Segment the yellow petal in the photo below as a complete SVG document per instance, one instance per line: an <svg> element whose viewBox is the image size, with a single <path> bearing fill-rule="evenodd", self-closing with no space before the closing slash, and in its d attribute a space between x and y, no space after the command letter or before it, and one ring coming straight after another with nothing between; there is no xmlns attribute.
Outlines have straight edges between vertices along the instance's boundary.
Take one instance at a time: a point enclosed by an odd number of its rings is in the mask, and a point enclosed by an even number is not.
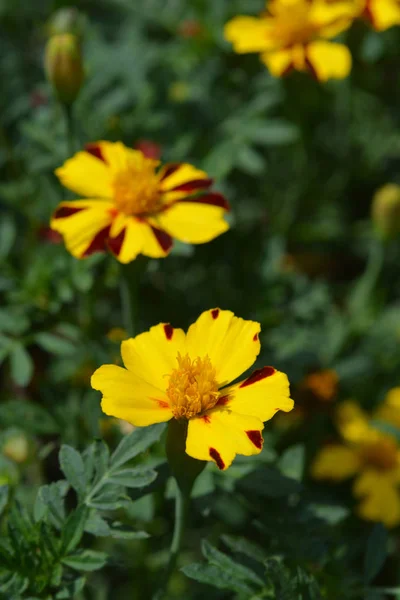
<svg viewBox="0 0 400 600"><path fill-rule="evenodd" d="M120 262L125 264L130 262L136 258L139 253L154 258L160 258L166 256L172 247L172 239L168 234L152 226L146 221L120 213L113 223L110 233L109 248Z"/></svg>
<svg viewBox="0 0 400 600"><path fill-rule="evenodd" d="M352 401L346 401L339 404L336 413L337 426L343 438L349 442L358 443L369 441L375 436L372 431L370 426L368 417L358 404Z"/></svg>
<svg viewBox="0 0 400 600"><path fill-rule="evenodd" d="M94 198L103 198L112 199L113 195L112 184L112 172L105 162L86 151L81 151L76 154L65 162L63 166L56 169L55 173L61 182L65 187L82 196Z"/></svg>
<svg viewBox="0 0 400 600"><path fill-rule="evenodd" d="M186 355L186 343L185 334L182 329L176 329L167 323L162 323L153 327L148 331L128 340L122 342L121 349L122 356L125 367L137 377L142 379L165 392L169 382L168 376L178 366L177 359L178 351L182 355Z"/></svg>
<svg viewBox="0 0 400 600"><path fill-rule="evenodd" d="M351 70L352 62L351 54L348 48L344 45L320 40L310 43L307 47L307 56L309 65L316 77L320 81L326 81L332 78L342 79L348 76Z"/></svg>
<svg viewBox="0 0 400 600"><path fill-rule="evenodd" d="M157 220L161 227L173 237L183 242L197 244L208 242L215 238L229 229L229 225L223 218L227 210L210 204L189 202L178 202L158 215Z"/></svg>
<svg viewBox="0 0 400 600"><path fill-rule="evenodd" d="M262 52L271 47L271 42L269 38L270 26L267 22L270 20L246 16L237 16L227 23L224 28L224 35L225 39L233 44L235 52L240 53Z"/></svg>
<svg viewBox="0 0 400 600"><path fill-rule="evenodd" d="M101 391L103 395L101 405L104 413L127 421L136 426L145 426L170 420L172 416L172 412L169 406L169 401L161 390L137 377L132 372L115 365L103 365L92 374L91 384L94 389Z"/></svg>
<svg viewBox="0 0 400 600"><path fill-rule="evenodd" d="M360 13L362 9L360 2L344 1L327 2L323 0L317 0L313 2L310 11L310 21L318 32L318 37L332 38L349 28L353 21Z"/></svg>
<svg viewBox="0 0 400 600"><path fill-rule="evenodd" d="M219 401L219 405L223 405L235 412L238 413L256 417L264 422L272 418L279 409L288 412L292 410L294 403L292 399L290 399L289 384L287 377L284 373L276 371L273 367L265 367L255 371L252 375L242 382L221 390L221 397Z"/></svg>
<svg viewBox="0 0 400 600"><path fill-rule="evenodd" d="M329 445L322 448L311 466L311 475L316 479L329 479L335 481L341 481L351 477L357 473L361 465L361 460L354 449L341 445Z"/></svg>
<svg viewBox="0 0 400 600"><path fill-rule="evenodd" d="M363 518L367 520L382 522L388 527L394 527L400 523L400 496L398 488L393 482L393 478L391 473L380 472L369 470L361 474L361 476L355 481L353 489L355 496L362 498L358 511L359 515Z"/></svg>
<svg viewBox="0 0 400 600"><path fill-rule="evenodd" d="M400 387L396 387L389 391L387 395L383 404L381 404L375 412L374 417L376 419L390 424L400 429Z"/></svg>
<svg viewBox="0 0 400 600"><path fill-rule="evenodd" d="M293 63L293 59L291 47L290 49L286 49L268 52L264 52L261 56L262 62L266 65L270 72L273 76L277 77L281 76L285 74L292 68L294 68Z"/></svg>
<svg viewBox="0 0 400 600"><path fill-rule="evenodd" d="M236 317L232 312L216 308L203 312L195 323L190 326L187 335L187 351L192 359L208 355L216 371L216 378L220 387L234 380L252 365L260 351L260 343L258 337L260 330L259 323Z"/></svg>
<svg viewBox="0 0 400 600"><path fill-rule="evenodd" d="M396 0L368 0L367 5L367 16L369 16L373 25L376 30L381 31L400 24L400 3Z"/></svg>
<svg viewBox="0 0 400 600"><path fill-rule="evenodd" d="M213 460L220 469L224 470L230 466L236 454L240 454L248 456L261 453L263 441L261 433L264 424L257 418L238 414L226 409L214 409L202 417L194 418L189 421L185 452L194 458L207 461Z"/></svg>
<svg viewBox="0 0 400 600"><path fill-rule="evenodd" d="M195 181L203 179L208 179L207 173L187 163L183 163L176 166L176 168L171 168L171 165L166 165L160 172L160 189L164 192L169 191L176 187L192 181Z"/></svg>
<svg viewBox="0 0 400 600"><path fill-rule="evenodd" d="M126 146L121 142L99 141L97 144L105 163L109 168L113 176L117 173L124 171L129 167L139 170L145 164L153 163L154 169L159 165L159 160L153 160L146 158L142 152Z"/></svg>
<svg viewBox="0 0 400 600"><path fill-rule="evenodd" d="M105 249L105 242L108 236L108 228L113 219L113 203L101 200L76 200L78 201L63 202L58 206L52 218L50 225L52 229L62 234L67 248L72 255L78 258L82 258L93 251Z"/></svg>

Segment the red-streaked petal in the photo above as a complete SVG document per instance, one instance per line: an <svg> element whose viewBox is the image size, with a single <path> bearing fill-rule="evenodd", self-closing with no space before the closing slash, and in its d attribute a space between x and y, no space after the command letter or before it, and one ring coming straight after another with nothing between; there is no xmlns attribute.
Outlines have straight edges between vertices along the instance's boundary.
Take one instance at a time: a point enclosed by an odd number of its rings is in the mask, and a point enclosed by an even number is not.
<svg viewBox="0 0 400 600"><path fill-rule="evenodd" d="M213 179L209 178L210 179L199 179L191 181L186 182L175 187L168 191L181 191L190 192L198 190L205 189L209 187L213 184Z"/></svg>
<svg viewBox="0 0 400 600"><path fill-rule="evenodd" d="M222 470L225 468L225 464L222 459L220 453L214 448L210 448L209 451L209 455L215 462L220 470Z"/></svg>
<svg viewBox="0 0 400 600"><path fill-rule="evenodd" d="M249 377L240 384L240 388L242 388L251 385L275 374L276 370L273 367L267 366L260 369L255 370Z"/></svg>
<svg viewBox="0 0 400 600"><path fill-rule="evenodd" d="M167 253L172 249L173 244L173 240L171 236L163 230L157 228L153 226L151 226L152 231L158 243L164 252Z"/></svg>
<svg viewBox="0 0 400 600"><path fill-rule="evenodd" d="M229 212L230 206L226 198L222 194L218 193L210 193L205 195L204 195L193 198L194 197L188 197L177 201L177 203L185 203L187 202L201 204L207 204L219 207L224 209Z"/></svg>
<svg viewBox="0 0 400 600"><path fill-rule="evenodd" d="M104 252L106 249L106 244L110 229L110 224L108 226L99 231L90 243L88 247L84 252L83 257L87 257L94 253L99 252Z"/></svg>
<svg viewBox="0 0 400 600"><path fill-rule="evenodd" d="M96 142L92 142L94 143L90 143L86 144L84 148L86 152L87 152L93 156L105 162L105 158L102 152L102 150L100 144Z"/></svg>
<svg viewBox="0 0 400 600"><path fill-rule="evenodd" d="M160 181L162 181L174 173L180 167L180 163L169 163L164 166L162 170L162 175L161 173Z"/></svg>
<svg viewBox="0 0 400 600"><path fill-rule="evenodd" d="M81 211L86 209L86 207L81 207L61 206L54 212L53 217L53 219L57 219L69 217Z"/></svg>
<svg viewBox="0 0 400 600"><path fill-rule="evenodd" d="M123 228L119 234L115 237L109 237L108 242L108 246L111 252L117 257L119 256L125 237L126 232L126 228Z"/></svg>

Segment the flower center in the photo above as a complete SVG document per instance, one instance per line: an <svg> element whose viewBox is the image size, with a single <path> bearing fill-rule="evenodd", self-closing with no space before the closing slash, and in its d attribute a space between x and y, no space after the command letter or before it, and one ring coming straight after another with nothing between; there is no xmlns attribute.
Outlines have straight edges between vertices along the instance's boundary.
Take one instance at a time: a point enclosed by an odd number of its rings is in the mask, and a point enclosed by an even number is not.
<svg viewBox="0 0 400 600"><path fill-rule="evenodd" d="M283 48L298 44L302 44L311 40L314 36L316 32L316 27L310 20L310 5L306 3L293 4L289 3L276 8L273 27L268 36L273 39L278 46Z"/></svg>
<svg viewBox="0 0 400 600"><path fill-rule="evenodd" d="M115 175L112 186L114 191L114 201L120 211L129 215L133 214L138 215L154 212L158 209L161 204L159 186L159 180L154 168L159 162L144 158L142 161L136 161L128 165L126 169L119 172Z"/></svg>
<svg viewBox="0 0 400 600"><path fill-rule="evenodd" d="M167 394L170 400L173 414L176 419L189 419L214 407L217 402L219 397L218 386L216 379L216 371L207 355L203 358L198 357L193 360L187 354L183 357L179 352L177 357L178 367L172 371L169 377L169 384L167 390Z"/></svg>
<svg viewBox="0 0 400 600"><path fill-rule="evenodd" d="M379 470L384 471L392 469L397 465L398 459L397 457L398 451L397 445L395 441L391 439L382 439L365 445L361 454L366 465L374 467Z"/></svg>

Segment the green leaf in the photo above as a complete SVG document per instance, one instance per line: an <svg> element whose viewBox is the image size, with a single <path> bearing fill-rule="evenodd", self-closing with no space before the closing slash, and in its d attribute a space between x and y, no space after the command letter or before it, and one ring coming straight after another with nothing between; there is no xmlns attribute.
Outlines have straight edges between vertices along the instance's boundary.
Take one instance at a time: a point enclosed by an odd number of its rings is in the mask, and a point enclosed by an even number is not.
<svg viewBox="0 0 400 600"><path fill-rule="evenodd" d="M1 515L8 502L9 490L9 486L7 485L1 485L0 488L0 515Z"/></svg>
<svg viewBox="0 0 400 600"><path fill-rule="evenodd" d="M26 431L36 434L53 434L59 432L59 428L56 422L50 414L42 407L35 403L24 400L14 400L0 404L0 421L2 425L8 427L23 424Z"/></svg>
<svg viewBox="0 0 400 600"><path fill-rule="evenodd" d="M143 452L156 441L160 438L161 434L165 428L165 424L157 424L147 427L139 428L123 438L111 457L111 467L113 471L118 467L124 464L136 456Z"/></svg>
<svg viewBox="0 0 400 600"><path fill-rule="evenodd" d="M69 567L79 571L92 571L100 569L105 565L107 558L107 554L100 552L92 550L80 550L75 553L69 556L62 559L62 563Z"/></svg>
<svg viewBox="0 0 400 600"><path fill-rule="evenodd" d="M305 460L305 453L304 446L299 444L291 447L284 452L278 463L278 465L283 475L291 479L293 479L299 482L302 480L304 468Z"/></svg>
<svg viewBox="0 0 400 600"><path fill-rule="evenodd" d="M107 522L94 510L92 510L86 522L85 527L85 531L99 537L105 537L110 535L110 528Z"/></svg>
<svg viewBox="0 0 400 600"><path fill-rule="evenodd" d="M387 531L381 523L379 523L374 526L368 539L364 563L364 579L367 584L375 578L382 568L387 557L388 535Z"/></svg>
<svg viewBox="0 0 400 600"><path fill-rule="evenodd" d="M114 522L110 530L112 537L118 539L146 539L150 537L148 533L144 531L138 531L134 530L123 524L119 522Z"/></svg>
<svg viewBox="0 0 400 600"><path fill-rule="evenodd" d="M138 488L146 486L153 482L156 478L157 474L154 470L147 467L138 467L136 468L129 468L113 472L109 479L113 483L130 488Z"/></svg>
<svg viewBox="0 0 400 600"><path fill-rule="evenodd" d="M11 217L6 215L2 215L2 219L0 223L0 258L6 257L9 253L15 240L17 231L15 224Z"/></svg>
<svg viewBox="0 0 400 600"><path fill-rule="evenodd" d="M300 484L295 480L287 478L274 469L265 467L262 469L258 469L245 476L236 483L238 487L248 493L253 493L263 497L277 498L287 496L293 493L299 492L300 488Z"/></svg>
<svg viewBox="0 0 400 600"><path fill-rule="evenodd" d="M36 334L35 339L36 343L42 348L48 352L52 354L64 356L73 355L76 351L76 343L58 335L53 333L44 332Z"/></svg>
<svg viewBox="0 0 400 600"><path fill-rule="evenodd" d="M246 131L246 137L253 142L267 146L285 145L293 143L297 141L299 137L299 131L296 126L287 121L276 119L269 121L260 119L258 120L254 120L247 124Z"/></svg>
<svg viewBox="0 0 400 600"><path fill-rule="evenodd" d="M228 589L237 593L247 594L250 598L254 593L254 589L241 580L224 571L224 570L214 565L199 563L193 563L182 568L181 571L188 577L195 580L215 587L221 589Z"/></svg>
<svg viewBox="0 0 400 600"><path fill-rule="evenodd" d="M267 559L267 555L264 549L260 546L244 538L240 537L236 537L229 535L222 535L221 538L224 543L234 552L240 553L258 562L263 563Z"/></svg>
<svg viewBox="0 0 400 600"><path fill-rule="evenodd" d="M11 376L14 382L21 387L25 387L31 380L33 373L33 362L29 354L21 342L15 341L10 350L9 354L11 370Z"/></svg>
<svg viewBox="0 0 400 600"><path fill-rule="evenodd" d="M79 495L82 495L85 491L87 485L87 481L84 464L83 460L79 452L70 446L66 445L62 445L59 454L59 458L60 466L67 480Z"/></svg>
<svg viewBox="0 0 400 600"><path fill-rule="evenodd" d="M83 534L89 513L89 509L86 505L82 505L70 514L62 530L61 543L61 551L64 555L70 553L79 543Z"/></svg>
<svg viewBox="0 0 400 600"><path fill-rule="evenodd" d="M255 584L262 587L265 583L250 569L237 562L211 545L207 540L202 540L202 552L204 556L208 561L210 563L220 568L226 573L232 576L247 582Z"/></svg>
<svg viewBox="0 0 400 600"><path fill-rule="evenodd" d="M83 589L85 585L86 581L85 577L80 577L74 581L61 589L60 591L55 594L56 600L62 600L75 599L77 596Z"/></svg>

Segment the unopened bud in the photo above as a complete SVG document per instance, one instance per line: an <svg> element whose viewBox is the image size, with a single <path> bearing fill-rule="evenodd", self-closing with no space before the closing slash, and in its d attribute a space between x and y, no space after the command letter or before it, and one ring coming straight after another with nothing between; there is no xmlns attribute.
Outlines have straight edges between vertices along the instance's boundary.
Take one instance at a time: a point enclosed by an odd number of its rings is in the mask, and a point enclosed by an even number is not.
<svg viewBox="0 0 400 600"><path fill-rule="evenodd" d="M7 457L17 463L22 463L26 461L29 455L29 443L27 437L22 433L16 433L9 436L3 447L3 455Z"/></svg>
<svg viewBox="0 0 400 600"><path fill-rule="evenodd" d="M47 28L49 36L67 33L71 33L79 37L82 35L84 24L84 16L74 7L64 7L64 8L57 10L51 17L47 24Z"/></svg>
<svg viewBox="0 0 400 600"><path fill-rule="evenodd" d="M84 72L81 49L78 38L72 34L66 33L52 36L47 43L45 54L45 67L47 76L53 87L56 94L61 102L68 105L72 104L76 98L82 85L84 78Z"/></svg>
<svg viewBox="0 0 400 600"><path fill-rule="evenodd" d="M400 234L400 186L395 184L387 184L379 189L374 196L372 206L372 217L375 228L379 236L385 239L390 239Z"/></svg>

